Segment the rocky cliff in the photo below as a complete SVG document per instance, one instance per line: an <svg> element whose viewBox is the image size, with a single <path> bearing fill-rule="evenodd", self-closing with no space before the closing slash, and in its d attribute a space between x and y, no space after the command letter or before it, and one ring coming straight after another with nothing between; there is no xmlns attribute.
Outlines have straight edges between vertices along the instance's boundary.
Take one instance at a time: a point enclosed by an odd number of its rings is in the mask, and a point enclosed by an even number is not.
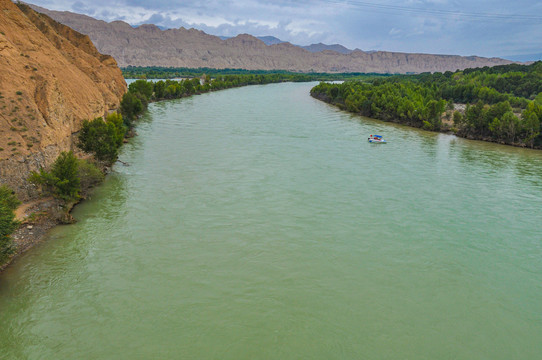
<svg viewBox="0 0 542 360"><path fill-rule="evenodd" d="M312 52L289 43L267 45L261 40L246 34L224 40L194 29L176 29L162 30L154 25L145 25L135 28L124 22L116 21L109 23L86 16L69 12L52 11L33 6L38 10L90 37L99 51L112 55L121 66L143 66L237 68L256 70L271 70L275 69L308 72L364 72L393 73L449 71L473 67L491 66L511 63L510 61L496 58L466 57L450 55L411 54L380 51L374 52L365 52L360 50L339 52L327 50L321 51L311 48Z"/></svg>
<svg viewBox="0 0 542 360"><path fill-rule="evenodd" d="M15 188L23 199L31 196L25 180L29 172L54 161L60 152L74 148L74 134L79 130L83 120L101 116L118 107L122 96L128 89L114 58L99 53L87 35L81 34L45 15L37 13L26 5L15 5L11 0L0 0L0 183L6 183Z"/></svg>

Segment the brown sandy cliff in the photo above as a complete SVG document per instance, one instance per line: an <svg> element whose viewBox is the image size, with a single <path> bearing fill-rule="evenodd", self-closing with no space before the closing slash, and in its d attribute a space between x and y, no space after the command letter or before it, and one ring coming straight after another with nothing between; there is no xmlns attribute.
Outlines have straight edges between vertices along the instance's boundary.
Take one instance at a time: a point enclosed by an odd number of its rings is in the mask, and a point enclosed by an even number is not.
<svg viewBox="0 0 542 360"><path fill-rule="evenodd" d="M83 120L101 116L118 107L122 96L128 89L116 62L111 56L100 54L87 36L79 33L23 5L15 5L11 0L0 0L0 183L6 183L15 188L23 200L33 195L25 180L30 171L50 165L61 151L74 150L74 135L79 130Z"/></svg>

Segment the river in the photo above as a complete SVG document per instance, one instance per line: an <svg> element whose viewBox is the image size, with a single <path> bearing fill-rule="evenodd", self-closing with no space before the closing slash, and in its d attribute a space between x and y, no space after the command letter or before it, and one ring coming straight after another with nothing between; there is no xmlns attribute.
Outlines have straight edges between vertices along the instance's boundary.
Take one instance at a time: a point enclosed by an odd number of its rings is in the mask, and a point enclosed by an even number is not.
<svg viewBox="0 0 542 360"><path fill-rule="evenodd" d="M313 84L290 83L238 88L152 104L136 130L140 134L123 147L119 162L101 187L73 212L78 223L55 228L45 241L21 257L0 276L0 359L33 359L301 359L535 359L542 353L542 152L473 141L372 120L345 113L308 96ZM368 144L368 135L383 134L388 144Z"/></svg>

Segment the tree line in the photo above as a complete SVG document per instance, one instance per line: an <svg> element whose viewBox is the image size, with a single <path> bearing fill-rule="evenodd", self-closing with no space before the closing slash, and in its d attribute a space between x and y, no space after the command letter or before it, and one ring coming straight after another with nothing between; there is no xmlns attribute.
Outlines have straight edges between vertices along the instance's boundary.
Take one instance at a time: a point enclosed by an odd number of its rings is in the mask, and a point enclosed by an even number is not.
<svg viewBox="0 0 542 360"><path fill-rule="evenodd" d="M389 74L365 73L358 72L354 73L320 73L314 72L304 73L294 72L283 70L257 70L235 69L230 68L222 69L207 68L165 67L152 66L148 67L141 67L129 66L121 69L124 77L128 79L159 79L190 78L201 77L205 75L215 78L227 75L262 75L266 76L271 75L280 75L288 81L324 81L354 79L360 79L370 77L385 77L392 76Z"/></svg>
<svg viewBox="0 0 542 360"><path fill-rule="evenodd" d="M48 169L43 168L30 174L28 181L38 186L41 194L53 196L68 209L90 189L103 181L105 168L117 161L119 150L126 136L130 136L135 120L142 115L151 101L180 98L211 91L256 84L264 84L288 81L305 81L299 74L267 74L221 75L214 78L204 75L198 78L186 79L178 81L170 80L153 82L144 80L138 80L130 84L127 92L123 95L118 113L113 113L106 116L84 121L78 135L76 146L84 152L93 155L90 159L80 159L71 151L61 153ZM15 218L14 212L19 203L14 192L6 186L0 186L0 265L12 251L10 235L19 225Z"/></svg>
<svg viewBox="0 0 542 360"><path fill-rule="evenodd" d="M542 148L542 62L537 62L530 65L510 65L443 73L396 76L385 79L377 79L362 81L348 81L341 84L321 83L311 90L312 96L331 103L351 112L383 120L396 122L435 131L451 131L460 136L534 148ZM457 104L465 104L464 111L455 110Z"/></svg>

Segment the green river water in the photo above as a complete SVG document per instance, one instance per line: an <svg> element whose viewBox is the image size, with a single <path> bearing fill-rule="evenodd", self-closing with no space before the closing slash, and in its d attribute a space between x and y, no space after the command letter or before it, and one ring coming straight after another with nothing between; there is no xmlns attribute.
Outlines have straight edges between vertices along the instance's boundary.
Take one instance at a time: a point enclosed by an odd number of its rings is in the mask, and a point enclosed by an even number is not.
<svg viewBox="0 0 542 360"><path fill-rule="evenodd" d="M153 104L137 128L139 135L123 148L120 159L130 165L117 164L103 186L73 211L77 224L55 228L44 242L21 257L0 276L0 359L536 359L542 357L542 152L476 142L349 115L308 96L312 84L289 83L239 88ZM384 134L389 144L368 144L368 135Z"/></svg>

